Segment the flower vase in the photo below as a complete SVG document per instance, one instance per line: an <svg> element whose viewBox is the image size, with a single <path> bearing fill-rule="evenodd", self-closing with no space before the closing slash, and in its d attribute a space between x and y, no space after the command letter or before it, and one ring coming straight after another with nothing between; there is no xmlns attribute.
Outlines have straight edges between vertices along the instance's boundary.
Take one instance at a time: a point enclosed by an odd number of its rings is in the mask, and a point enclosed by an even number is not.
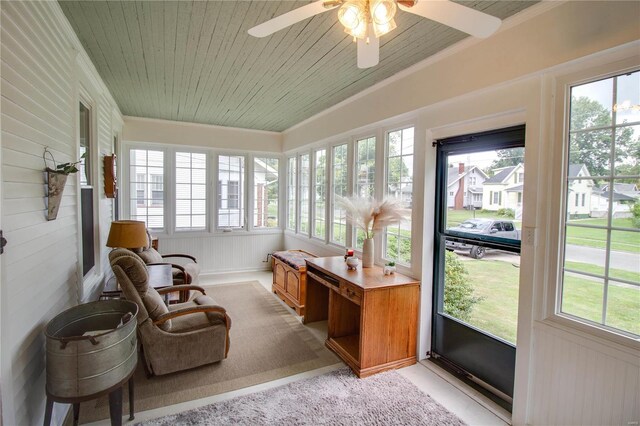
<svg viewBox="0 0 640 426"><path fill-rule="evenodd" d="M374 240L371 238L364 240L363 244L362 259L362 268L368 268L373 267L374 263Z"/></svg>

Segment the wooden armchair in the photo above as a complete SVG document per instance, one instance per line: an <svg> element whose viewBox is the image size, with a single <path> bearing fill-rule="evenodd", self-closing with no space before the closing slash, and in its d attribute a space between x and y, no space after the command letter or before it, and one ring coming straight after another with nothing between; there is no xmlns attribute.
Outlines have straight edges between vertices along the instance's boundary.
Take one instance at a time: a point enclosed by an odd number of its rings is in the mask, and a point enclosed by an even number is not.
<svg viewBox="0 0 640 426"><path fill-rule="evenodd" d="M115 249L109 255L110 263L124 294L125 298L137 304L139 309L137 318L139 335L142 346L146 369L149 375L161 375L219 361L227 357L230 344L229 335L231 320L223 307L217 305L215 301L206 295L202 287L191 285L177 285L157 290L149 285L147 269L143 261L134 253L125 249ZM166 306L163 300L165 293L195 291L202 293L187 302Z"/></svg>

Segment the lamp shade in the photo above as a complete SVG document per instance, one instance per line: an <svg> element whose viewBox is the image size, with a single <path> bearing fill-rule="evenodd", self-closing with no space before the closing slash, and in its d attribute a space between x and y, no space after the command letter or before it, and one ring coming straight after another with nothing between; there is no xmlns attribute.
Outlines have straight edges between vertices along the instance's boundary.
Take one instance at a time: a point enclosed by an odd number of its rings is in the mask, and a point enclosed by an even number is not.
<svg viewBox="0 0 640 426"><path fill-rule="evenodd" d="M148 245L148 240L145 222L140 221L122 220L114 221L111 224L110 230L106 245L109 247L116 248L116 247L129 249L145 247Z"/></svg>

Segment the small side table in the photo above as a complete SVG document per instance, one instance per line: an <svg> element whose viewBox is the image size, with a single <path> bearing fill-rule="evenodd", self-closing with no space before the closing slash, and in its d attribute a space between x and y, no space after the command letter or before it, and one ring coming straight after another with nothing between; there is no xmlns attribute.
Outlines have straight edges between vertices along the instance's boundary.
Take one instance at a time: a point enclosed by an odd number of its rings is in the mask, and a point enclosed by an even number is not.
<svg viewBox="0 0 640 426"><path fill-rule="evenodd" d="M95 399L107 394L109 395L109 406L111 426L122 426L122 389L124 384L128 382L129 399L129 421L134 420L134 381L133 377L135 369L120 382L112 387L103 391L88 396L71 398L59 397L52 395L47 391L46 393L47 397L44 422L44 426L49 426L51 422L52 411L54 402L62 403L73 404L73 425L77 426L78 422L81 402Z"/></svg>
<svg viewBox="0 0 640 426"><path fill-rule="evenodd" d="M173 285L172 265L168 263L163 263L161 264L155 264L147 265L147 269L149 276L149 285L156 289L167 287ZM117 281L114 277L106 283L100 296L100 300L109 299L121 298L122 292L118 285ZM165 299L165 303L169 302Z"/></svg>

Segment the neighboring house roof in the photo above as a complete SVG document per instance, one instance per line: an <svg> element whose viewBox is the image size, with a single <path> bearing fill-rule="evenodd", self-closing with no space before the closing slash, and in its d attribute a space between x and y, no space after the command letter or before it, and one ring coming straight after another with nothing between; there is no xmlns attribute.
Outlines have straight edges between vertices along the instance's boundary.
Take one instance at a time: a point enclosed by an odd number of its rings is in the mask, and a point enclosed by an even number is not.
<svg viewBox="0 0 640 426"><path fill-rule="evenodd" d="M484 182L484 184L499 184L504 182L518 166L512 166L501 169L493 176Z"/></svg>
<svg viewBox="0 0 640 426"><path fill-rule="evenodd" d="M614 192L625 193L629 193L638 192L638 190L637 185L629 183L615 183L613 187L614 188ZM604 185L603 184L602 189L604 191L608 190L608 185Z"/></svg>
<svg viewBox="0 0 640 426"><path fill-rule="evenodd" d="M471 193L480 194L484 193L483 192L483 188L481 187L471 187L467 190Z"/></svg>
<svg viewBox="0 0 640 426"><path fill-rule="evenodd" d="M465 166L464 173L459 174L459 166L449 166L447 173L447 186L451 186L460 179L471 172L472 170L476 170L480 175L486 179L488 176L481 169L474 165L475 166Z"/></svg>
<svg viewBox="0 0 640 426"><path fill-rule="evenodd" d="M523 190L523 185L518 185L511 187L505 190L508 192L522 192Z"/></svg>
<svg viewBox="0 0 640 426"><path fill-rule="evenodd" d="M614 202L625 201L636 201L636 198L614 191L613 194L613 200ZM609 196L609 192L607 191L594 191L596 194L604 198L608 198Z"/></svg>

